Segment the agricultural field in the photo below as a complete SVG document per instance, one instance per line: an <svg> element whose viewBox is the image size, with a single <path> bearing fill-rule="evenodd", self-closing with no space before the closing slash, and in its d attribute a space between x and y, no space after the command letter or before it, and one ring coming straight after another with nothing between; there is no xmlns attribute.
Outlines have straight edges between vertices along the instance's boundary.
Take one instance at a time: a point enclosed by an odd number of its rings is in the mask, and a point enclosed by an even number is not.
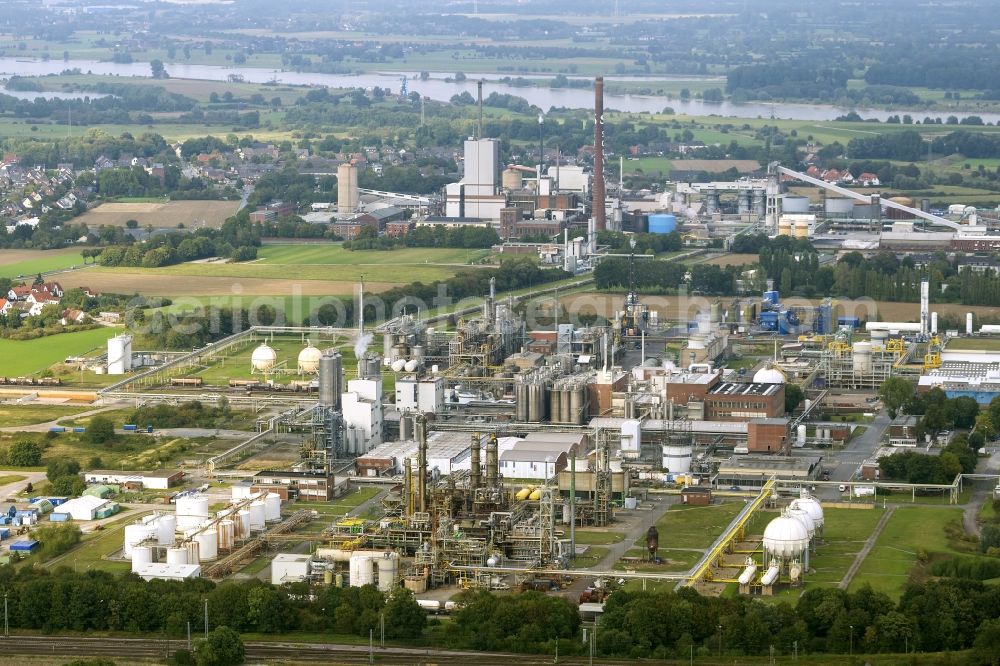
<svg viewBox="0 0 1000 666"><path fill-rule="evenodd" d="M128 220L137 220L139 227L168 228L177 228L180 223L189 229L206 228L219 228L225 220L236 212L238 203L234 201L163 201L151 202L103 203L77 218L75 222L84 223L91 227L104 225L124 227Z"/></svg>
<svg viewBox="0 0 1000 666"><path fill-rule="evenodd" d="M101 327L97 329L61 334L30 340L18 340L0 339L0 358L4 359L2 372L6 376L23 376L35 374L46 369L70 356L80 356L96 349L105 347L107 339L119 333L121 329Z"/></svg>
<svg viewBox="0 0 1000 666"><path fill-rule="evenodd" d="M74 249L40 250L0 249L0 277L8 278L16 280L20 277L33 278L39 273L45 273L67 269L84 264L84 260L79 251Z"/></svg>
<svg viewBox="0 0 1000 666"><path fill-rule="evenodd" d="M732 265L749 265L758 262L758 255L754 254L725 254L720 256L716 256L705 261L703 263L711 265L716 265L724 267Z"/></svg>
<svg viewBox="0 0 1000 666"><path fill-rule="evenodd" d="M257 263L281 265L344 265L367 266L400 265L427 266L465 266L471 264L480 263L491 256L492 251L485 249L431 248L399 248L387 251L373 250L347 250L340 244L267 244L260 248Z"/></svg>

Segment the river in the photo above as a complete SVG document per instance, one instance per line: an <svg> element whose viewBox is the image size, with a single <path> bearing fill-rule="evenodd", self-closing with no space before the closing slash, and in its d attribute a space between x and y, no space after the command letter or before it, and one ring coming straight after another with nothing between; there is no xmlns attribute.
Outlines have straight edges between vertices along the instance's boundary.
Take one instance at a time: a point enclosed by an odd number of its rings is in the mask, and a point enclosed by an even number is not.
<svg viewBox="0 0 1000 666"><path fill-rule="evenodd" d="M657 113L670 106L679 114L741 118L774 118L807 121L830 121L852 110L826 105L781 102L771 103L756 102L737 104L727 101L715 103L694 99L685 101L652 95L606 95L605 108L614 110ZM346 75L269 70L260 68L168 63L165 70L172 76L178 78L224 81L231 75L241 76L246 82L328 86L332 88L377 87L399 90L401 72ZM12 58L0 58L0 76L40 76L59 73L67 69L78 69L85 73L127 77L149 77L150 65L144 62L125 63L85 60L24 60ZM516 95L545 110L554 107L581 109L593 107L593 90L584 88L519 87L499 82L504 75L490 74L479 77L487 81L484 91L486 95L495 92ZM418 80L411 71L407 88L432 99L444 101L464 91L476 96L476 79L471 77L461 82L444 80L436 76L426 80ZM856 109L861 116L883 121L891 115L911 114L917 121L927 117L945 120L952 115L961 118L975 114L988 123L1000 123L1000 113L933 111L900 108L891 110L875 109ZM604 77L610 82L617 80L635 82L639 77Z"/></svg>

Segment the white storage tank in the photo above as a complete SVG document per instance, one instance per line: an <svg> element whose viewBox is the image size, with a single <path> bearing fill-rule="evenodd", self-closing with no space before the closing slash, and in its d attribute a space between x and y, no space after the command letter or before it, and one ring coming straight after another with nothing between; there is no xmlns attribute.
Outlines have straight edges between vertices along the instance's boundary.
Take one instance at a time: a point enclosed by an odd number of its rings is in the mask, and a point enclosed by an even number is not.
<svg viewBox="0 0 1000 666"><path fill-rule="evenodd" d="M158 531L156 525L146 523L126 525L124 532L123 553L126 559L131 558L134 547L146 541L156 540Z"/></svg>
<svg viewBox="0 0 1000 666"><path fill-rule="evenodd" d="M207 496L203 495L191 495L177 499L176 504L176 527L181 530L185 530L197 527L209 517L208 502Z"/></svg>
<svg viewBox="0 0 1000 666"><path fill-rule="evenodd" d="M160 515L157 521L157 535L158 545L165 546L173 545L175 540L176 522L176 516L171 514Z"/></svg>
<svg viewBox="0 0 1000 666"><path fill-rule="evenodd" d="M184 546L180 547L168 548L166 552L166 560L167 564L177 564L184 565L188 564L188 551Z"/></svg>
<svg viewBox="0 0 1000 666"><path fill-rule="evenodd" d="M856 342L852 348L852 359L853 369L855 373L868 373L872 372L872 345L868 342Z"/></svg>
<svg viewBox="0 0 1000 666"><path fill-rule="evenodd" d="M378 579L378 590L388 592L395 588L398 577L399 558L398 554L389 552L377 559Z"/></svg>
<svg viewBox="0 0 1000 666"><path fill-rule="evenodd" d="M266 515L265 502L262 500L256 500L250 504L249 519L250 517L250 530L253 531L261 530L265 529Z"/></svg>
<svg viewBox="0 0 1000 666"><path fill-rule="evenodd" d="M349 565L350 586L355 587L359 587L374 583L374 565L372 561L373 557L370 553L355 553L350 556Z"/></svg>
<svg viewBox="0 0 1000 666"><path fill-rule="evenodd" d="M138 570L142 566L152 563L152 548L148 546L135 546L132 550L132 555L131 559L132 563L131 568L133 572Z"/></svg>
<svg viewBox="0 0 1000 666"><path fill-rule="evenodd" d="M322 356L322 352L310 343L306 347L301 350L298 356L298 368L301 373L310 374L314 374L318 373L320 360Z"/></svg>
<svg viewBox="0 0 1000 666"><path fill-rule="evenodd" d="M810 515L805 509L792 506L789 506L785 513L788 516L799 520L806 528L810 540L815 536L816 527Z"/></svg>
<svg viewBox="0 0 1000 666"><path fill-rule="evenodd" d="M772 520L765 529L763 539L763 546L766 553L780 559L793 559L802 555L808 547L809 541L808 531L801 521L790 516L782 515Z"/></svg>
<svg viewBox="0 0 1000 666"><path fill-rule="evenodd" d="M236 531L236 537L243 539L250 537L251 527L251 513L249 509L241 509L237 515L237 519L235 523Z"/></svg>
<svg viewBox="0 0 1000 666"><path fill-rule="evenodd" d="M807 491L803 490L800 497L792 501L790 506L807 511L812 519L814 524L818 531L822 531L825 521L823 509L819 501L815 498L809 495Z"/></svg>
<svg viewBox="0 0 1000 666"><path fill-rule="evenodd" d="M211 561L217 559L218 555L218 532L214 529L207 529L195 537L195 541L199 544L199 555L200 561Z"/></svg>
<svg viewBox="0 0 1000 666"><path fill-rule="evenodd" d="M218 546L220 550L231 550L235 544L235 522L232 520L223 520L218 523Z"/></svg>
<svg viewBox="0 0 1000 666"><path fill-rule="evenodd" d="M799 446L804 446L806 442L807 428L805 424L800 424L797 428L797 442Z"/></svg>
<svg viewBox="0 0 1000 666"><path fill-rule="evenodd" d="M252 352L251 361L252 369L257 372L268 372L273 368L277 361L277 355L275 350L265 343L263 343Z"/></svg>
<svg viewBox="0 0 1000 666"><path fill-rule="evenodd" d="M693 449L691 445L684 445L676 446L664 445L662 455L662 464L665 469L671 473L676 474L685 474L690 472Z"/></svg>
<svg viewBox="0 0 1000 666"><path fill-rule="evenodd" d="M200 564L200 556L199 543L196 541L189 541L184 543L184 546L187 552L187 564Z"/></svg>
<svg viewBox="0 0 1000 666"><path fill-rule="evenodd" d="M276 493L268 493L265 497L264 501L265 507L265 518L266 522L279 522L281 519L281 497Z"/></svg>

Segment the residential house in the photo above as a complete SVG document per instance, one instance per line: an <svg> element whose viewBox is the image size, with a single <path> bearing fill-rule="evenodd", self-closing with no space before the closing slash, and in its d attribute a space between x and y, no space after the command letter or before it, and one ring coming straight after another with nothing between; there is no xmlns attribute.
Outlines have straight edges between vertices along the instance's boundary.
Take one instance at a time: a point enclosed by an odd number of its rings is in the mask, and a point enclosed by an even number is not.
<svg viewBox="0 0 1000 666"><path fill-rule="evenodd" d="M67 309L63 311L60 320L60 324L65 325L84 323L90 318L84 311L76 309Z"/></svg>
<svg viewBox="0 0 1000 666"><path fill-rule="evenodd" d="M13 308L13 303L7 299L0 298L0 315L5 315Z"/></svg>
<svg viewBox="0 0 1000 666"><path fill-rule="evenodd" d="M855 183L864 187L877 187L881 184L877 174L869 172L863 172L855 179Z"/></svg>

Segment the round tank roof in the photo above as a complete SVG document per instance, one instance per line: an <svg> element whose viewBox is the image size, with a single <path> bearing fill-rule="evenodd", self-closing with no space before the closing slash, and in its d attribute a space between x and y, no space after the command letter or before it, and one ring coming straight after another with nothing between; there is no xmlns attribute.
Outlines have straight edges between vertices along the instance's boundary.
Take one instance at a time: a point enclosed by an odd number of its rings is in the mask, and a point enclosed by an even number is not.
<svg viewBox="0 0 1000 666"><path fill-rule="evenodd" d="M310 344L301 350L298 356L298 364L301 370L305 372L317 372L319 368L319 363L323 353L317 348Z"/></svg>
<svg viewBox="0 0 1000 666"><path fill-rule="evenodd" d="M753 382L758 383L768 383L770 384L785 383L785 376L778 370L771 367L767 367L756 372L753 377Z"/></svg>
<svg viewBox="0 0 1000 666"><path fill-rule="evenodd" d="M792 516L783 515L772 520L765 529L763 539L763 544L765 551L779 557L786 558L797 557L808 547L809 539L808 531L803 522Z"/></svg>
<svg viewBox="0 0 1000 666"><path fill-rule="evenodd" d="M810 538L815 534L816 526L810 514L803 508L789 506L786 512L787 515L800 521L805 526Z"/></svg>
<svg viewBox="0 0 1000 666"><path fill-rule="evenodd" d="M251 363L254 369L261 371L265 371L273 367L277 360L277 355L274 349L265 343L263 343L254 350L251 356Z"/></svg>
<svg viewBox="0 0 1000 666"><path fill-rule="evenodd" d="M824 523L824 513L821 505L818 500L804 493L803 496L792 501L790 506L804 510L810 515L816 527L821 527Z"/></svg>

